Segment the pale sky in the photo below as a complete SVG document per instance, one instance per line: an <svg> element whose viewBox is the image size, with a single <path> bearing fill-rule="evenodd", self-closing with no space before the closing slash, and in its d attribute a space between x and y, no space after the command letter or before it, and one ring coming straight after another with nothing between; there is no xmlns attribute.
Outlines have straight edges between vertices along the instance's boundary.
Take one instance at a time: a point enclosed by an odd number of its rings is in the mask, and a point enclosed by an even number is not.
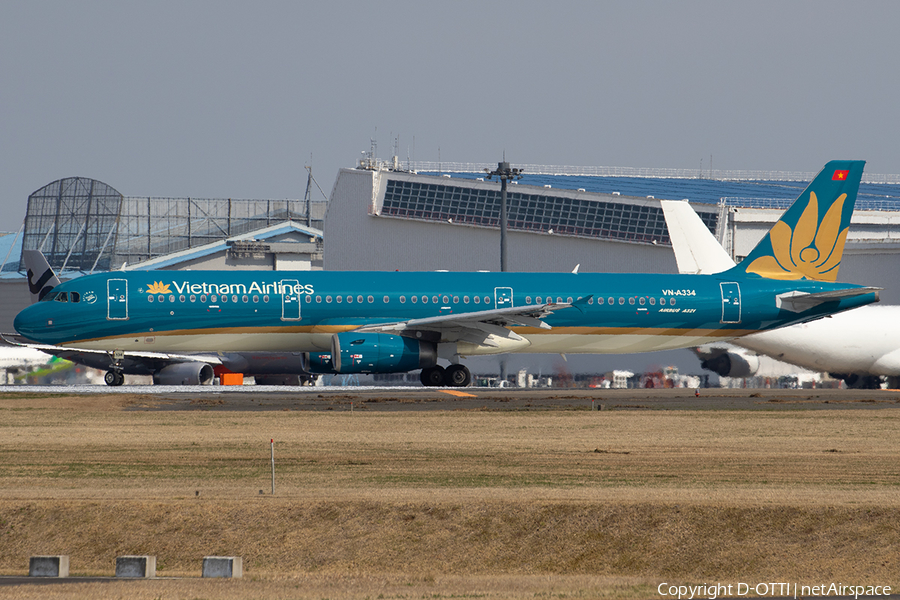
<svg viewBox="0 0 900 600"><path fill-rule="evenodd" d="M829 159L866 159L868 173L900 174L897 112L900 2L801 2L479 1L283 2L183 1L123 2L6 0L0 4L0 230L15 231L23 219L28 194L59 178L81 176L102 180L127 195L263 198L303 197L309 160L320 186L329 193L338 168L353 166L375 136L380 158L387 158L397 135L402 159L447 161L497 162L504 152L511 163L687 168L707 167L712 154L714 169L816 171Z"/></svg>

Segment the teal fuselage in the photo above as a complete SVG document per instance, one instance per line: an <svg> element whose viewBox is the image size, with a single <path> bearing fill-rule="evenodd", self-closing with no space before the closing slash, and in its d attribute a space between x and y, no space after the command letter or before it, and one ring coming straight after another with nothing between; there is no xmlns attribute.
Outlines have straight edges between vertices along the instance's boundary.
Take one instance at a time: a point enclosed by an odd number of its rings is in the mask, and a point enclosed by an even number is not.
<svg viewBox="0 0 900 600"><path fill-rule="evenodd" d="M571 303L542 319L550 328L510 326L525 342L500 347L460 344L457 354L488 354L500 352L625 353L688 347L788 325L875 302L876 293L840 298L797 313L780 307L775 297L786 292L817 292L857 288L853 285L806 281L782 281L728 272L714 275L411 272L131 271L84 276L58 285L44 300L22 310L15 320L16 331L32 340L55 345L107 350L144 350L178 352L239 351L329 352L333 334L368 326L453 314L556 303Z"/></svg>

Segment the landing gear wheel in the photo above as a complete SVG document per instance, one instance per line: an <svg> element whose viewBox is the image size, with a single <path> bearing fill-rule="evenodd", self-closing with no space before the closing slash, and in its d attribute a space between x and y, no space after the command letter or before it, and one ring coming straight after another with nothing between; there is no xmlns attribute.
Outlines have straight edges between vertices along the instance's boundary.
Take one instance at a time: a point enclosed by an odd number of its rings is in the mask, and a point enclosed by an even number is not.
<svg viewBox="0 0 900 600"><path fill-rule="evenodd" d="M115 371L109 371L105 374L104 379L105 383L109 386L121 386L124 382L124 376L122 373Z"/></svg>
<svg viewBox="0 0 900 600"><path fill-rule="evenodd" d="M447 385L454 387L467 387L471 382L471 375L469 370L466 366L459 364L448 366L445 373L445 381Z"/></svg>
<svg viewBox="0 0 900 600"><path fill-rule="evenodd" d="M445 381L445 371L443 367L438 366L422 369L420 376L421 383L428 387L438 387L444 385Z"/></svg>

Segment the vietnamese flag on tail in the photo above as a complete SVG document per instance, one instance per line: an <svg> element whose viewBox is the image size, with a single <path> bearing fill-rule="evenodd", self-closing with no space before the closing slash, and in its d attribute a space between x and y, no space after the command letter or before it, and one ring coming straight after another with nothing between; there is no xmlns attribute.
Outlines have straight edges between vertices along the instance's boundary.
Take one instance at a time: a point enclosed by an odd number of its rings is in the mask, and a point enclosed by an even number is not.
<svg viewBox="0 0 900 600"><path fill-rule="evenodd" d="M833 175L832 180L835 181L846 181L849 175L849 170L836 170Z"/></svg>

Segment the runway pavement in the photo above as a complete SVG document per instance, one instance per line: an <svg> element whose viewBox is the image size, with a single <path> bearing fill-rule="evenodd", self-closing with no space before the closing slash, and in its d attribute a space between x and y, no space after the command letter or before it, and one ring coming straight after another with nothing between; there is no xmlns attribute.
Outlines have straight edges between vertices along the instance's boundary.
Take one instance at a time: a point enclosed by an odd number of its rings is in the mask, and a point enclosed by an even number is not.
<svg viewBox="0 0 900 600"><path fill-rule="evenodd" d="M6 394L121 395L131 410L204 410L227 411L297 410L421 411L426 410L615 410L619 411L666 410L812 410L879 409L900 407L900 390L778 389L730 389L720 388L684 389L661 389L499 388L349 387L221 386L131 386L79 385L75 386L0 386L0 397Z"/></svg>

